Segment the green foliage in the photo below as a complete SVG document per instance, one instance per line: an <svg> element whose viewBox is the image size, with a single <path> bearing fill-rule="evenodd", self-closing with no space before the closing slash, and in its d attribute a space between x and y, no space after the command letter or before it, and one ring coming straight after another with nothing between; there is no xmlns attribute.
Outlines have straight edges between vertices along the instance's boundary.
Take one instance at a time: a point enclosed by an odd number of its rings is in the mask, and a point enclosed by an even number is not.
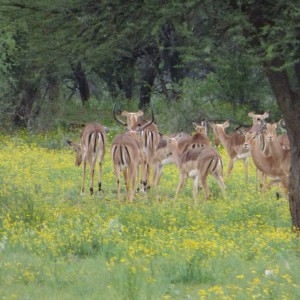
<svg viewBox="0 0 300 300"><path fill-rule="evenodd" d="M240 110L252 110L258 112L270 109L272 95L260 64L260 57L249 51L248 40L243 34L243 29L249 27L246 16L222 2L207 3L196 1L185 3L178 1L162 4L158 1L152 1L142 4L134 2L126 3L116 1L99 3L93 0L83 3L76 0L69 1L62 6L59 1L30 1L26 3L19 1L12 2L3 0L0 4L0 14L4 17L2 21L3 34L0 41L6 50L0 54L0 68L3 74L0 79L8 97L4 97L1 106L4 113L8 108L11 117L18 113L19 95L32 86L38 91L35 97L33 107L25 107L28 128L43 127L53 123L59 127L61 120L53 121L47 115L47 111L51 111L51 106L55 107L54 111L62 110L58 115L59 119L69 105L66 100L73 94L76 99L79 95L73 72L76 65L80 63L89 84L92 95L99 101L90 100L90 106L103 108L111 105L112 100L119 96L124 96L138 99L146 68L150 64L155 70L156 78L153 93L157 92L158 97L152 93L152 102L157 107L165 105L172 108L173 116L176 107L184 106L193 101L194 96L202 99L195 105L212 101L211 106L223 107L226 102L230 103L230 110L234 110L237 115ZM264 46L266 55L270 60L278 51L280 41L275 40L278 35L284 39L284 49L290 44L296 49L297 41L293 40L294 24L298 17L298 12L291 2L275 21L276 27L267 26L262 29L262 33L270 36L268 43ZM55 100L51 98L52 80L56 82ZM180 101L179 105L167 102L177 97ZM9 121L3 112L2 122L9 125ZM291 30L282 30L286 20ZM229 115L221 119L240 119ZM196 110L194 105L190 104L186 106ZM287 21L287 15L292 15L291 19ZM291 56L297 55L293 49ZM185 123L176 127L186 127Z"/></svg>

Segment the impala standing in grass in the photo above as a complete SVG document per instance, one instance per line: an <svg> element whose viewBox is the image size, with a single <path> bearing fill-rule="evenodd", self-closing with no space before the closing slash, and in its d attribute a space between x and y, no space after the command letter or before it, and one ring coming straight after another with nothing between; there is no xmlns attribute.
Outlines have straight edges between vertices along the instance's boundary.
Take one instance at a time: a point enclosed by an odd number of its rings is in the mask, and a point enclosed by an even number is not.
<svg viewBox="0 0 300 300"><path fill-rule="evenodd" d="M167 143L165 155L167 156L172 155L174 162L177 167L179 171L180 175L179 183L176 192L176 197L182 189L186 183L186 181L189 177L193 178L193 195L195 206L198 202L198 191L199 179L205 193L205 200L209 199L210 192L207 183L207 178L210 173L215 177L218 184L224 196L225 196L225 186L223 180L223 166L221 157L217 151L212 147L197 147L186 151L182 153L179 150L176 138L167 138Z"/></svg>
<svg viewBox="0 0 300 300"><path fill-rule="evenodd" d="M153 166L153 159L160 140L160 136L156 125L152 121L150 125L145 126L149 121L139 118L144 115L144 112L141 110L137 112L132 112L122 111L120 116L124 116L127 118L127 122L120 120L116 115L115 107L114 105L113 113L115 120L122 125L132 130L136 130L139 134L140 139L144 155L142 181L142 191L146 192L149 187L149 183L150 171ZM152 119L154 119L153 112L152 110ZM142 131L141 128L145 128Z"/></svg>
<svg viewBox="0 0 300 300"><path fill-rule="evenodd" d="M243 145L245 140L245 136L238 131L234 131L230 136L225 131L226 128L229 127L229 121L225 121L224 123L220 124L216 124L210 123L210 124L214 131L214 133L220 141L226 150L228 154L229 158L229 163L227 171L227 175L230 175L234 165L235 160L239 159L243 159L244 165L244 171L246 183L248 180L248 158L250 154L248 150L243 149Z"/></svg>
<svg viewBox="0 0 300 300"><path fill-rule="evenodd" d="M95 166L98 159L99 170L98 185L98 191L101 191L102 168L102 164L105 152L106 138L106 132L105 128L101 125L97 123L88 123L83 129L81 133L80 139L80 143L76 143L68 140L67 143L75 150L76 154L76 160L75 165L79 167L83 160L83 170L82 181L81 194L83 194L85 189L85 184L86 168L87 162L90 167L90 174L91 178L90 185L90 194L92 195L94 191L93 187L94 185L94 180Z"/></svg>
<svg viewBox="0 0 300 300"><path fill-rule="evenodd" d="M269 146L270 154L276 161L278 161L282 169L287 176L289 176L291 164L291 154L289 149L288 148L289 144L289 140L287 134L285 134L277 135L276 131L277 127L281 124L281 120L280 122L271 124L267 123L265 127L266 127L265 131L263 133L265 136L266 142L267 142ZM282 145L286 145L283 148Z"/></svg>
<svg viewBox="0 0 300 300"><path fill-rule="evenodd" d="M273 184L277 182L281 182L284 188L286 195L288 191L288 181L289 183L288 177L282 168L278 159L274 159L271 155L265 155L261 150L259 146L259 135L263 133L260 131L264 129L262 128L258 131L248 131L245 136L245 141L243 147L246 149L250 150L253 161L256 167L262 172L271 178L271 182L267 186L267 188Z"/></svg>
<svg viewBox="0 0 300 300"><path fill-rule="evenodd" d="M144 157L143 147L141 143L140 137L140 133L153 123L154 117L152 114L152 120L147 122L137 130L133 130L128 127L126 132L118 135L113 139L111 147L111 156L113 164L114 173L116 177L117 183L117 192L119 203L121 200L121 187L120 189L121 172L123 173L124 181L126 189L127 200L132 203L136 189L139 171L139 165L143 163Z"/></svg>

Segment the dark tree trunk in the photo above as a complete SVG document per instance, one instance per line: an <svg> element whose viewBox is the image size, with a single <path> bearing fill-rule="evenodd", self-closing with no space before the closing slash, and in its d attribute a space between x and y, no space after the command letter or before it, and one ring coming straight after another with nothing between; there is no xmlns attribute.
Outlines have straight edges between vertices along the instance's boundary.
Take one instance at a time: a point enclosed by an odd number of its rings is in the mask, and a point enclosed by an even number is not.
<svg viewBox="0 0 300 300"><path fill-rule="evenodd" d="M48 77L47 75L48 89L48 97L50 101L53 101L59 98L60 91L59 87L59 80L55 77L51 75L49 75Z"/></svg>
<svg viewBox="0 0 300 300"><path fill-rule="evenodd" d="M118 76L118 77L116 80L116 82L120 90L124 92L125 97L127 100L131 100L133 96L133 85L134 81L133 76L133 70L132 68L130 74L126 74L126 76L121 76L123 77Z"/></svg>
<svg viewBox="0 0 300 300"><path fill-rule="evenodd" d="M28 124L31 117L33 105L38 95L39 91L36 85L28 82L24 82L21 90L20 97L20 102L16 109L13 119L14 123L16 126L26 128L30 124Z"/></svg>
<svg viewBox="0 0 300 300"><path fill-rule="evenodd" d="M79 90L82 103L83 104L85 104L88 100L90 97L90 92L89 85L87 80L86 75L84 71L80 62L75 66L73 66L73 70L75 78L78 84L78 88Z"/></svg>
<svg viewBox="0 0 300 300"><path fill-rule="evenodd" d="M282 66L283 62L281 59L274 59L269 65L265 64L266 73L276 98L286 124L288 136L290 141L291 153L291 164L289 190L289 204L293 230L300 231L300 90L293 91L286 71L275 71L274 67L276 68Z"/></svg>
<svg viewBox="0 0 300 300"><path fill-rule="evenodd" d="M131 57L122 57L118 63L117 64L117 71L115 76L116 78L116 82L119 88L124 94L124 95L127 100L131 100L133 96L134 75L134 67L135 59L134 55Z"/></svg>
<svg viewBox="0 0 300 300"><path fill-rule="evenodd" d="M144 72L142 79L142 82L140 90L140 97L139 108L145 110L150 104L151 99L152 87L153 87L156 75L156 72L154 68L150 67L148 67Z"/></svg>
<svg viewBox="0 0 300 300"><path fill-rule="evenodd" d="M159 51L157 45L149 45L149 46L138 50L136 54L140 56L138 61L140 66L141 78L140 97L139 108L145 110L150 104L152 91L155 80L158 73L159 59Z"/></svg>
<svg viewBox="0 0 300 300"><path fill-rule="evenodd" d="M161 37L163 48L162 56L164 63L164 72L166 77L164 81L167 83L171 83L172 88L168 90L168 100L177 100L180 96L180 91L173 84L177 85L183 77L183 71L181 65L181 60L180 55L178 50L176 50L178 46L178 38L177 34L173 25L168 23L163 26L161 33Z"/></svg>
<svg viewBox="0 0 300 300"><path fill-rule="evenodd" d="M300 85L300 63L296 63L294 68L297 80L298 81L298 85Z"/></svg>

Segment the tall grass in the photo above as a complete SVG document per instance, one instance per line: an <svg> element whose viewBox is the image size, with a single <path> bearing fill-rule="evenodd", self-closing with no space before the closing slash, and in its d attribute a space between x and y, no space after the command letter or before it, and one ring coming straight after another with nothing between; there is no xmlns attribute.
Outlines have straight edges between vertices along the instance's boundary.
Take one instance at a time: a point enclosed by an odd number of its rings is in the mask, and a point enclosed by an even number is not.
<svg viewBox="0 0 300 300"><path fill-rule="evenodd" d="M118 203L116 199L116 186L109 154L105 156L103 183L103 192L93 196L80 196L81 169L74 166L74 155L70 149L64 146L64 138L72 133L61 132L36 135L20 132L10 135L2 134L0 149L0 201L1 205L0 220L0 298L5 299L252 299L300 299L300 283L299 241L291 234L289 208L285 198L276 198L277 186L263 194L256 191L255 172L251 164L249 184L244 183L242 163L237 163L230 178L226 178L227 196L225 200L214 180L209 180L213 198L206 202L201 191L199 207L194 207L192 196L192 182L188 183L178 200L174 202L174 194L178 181L178 173L175 166L166 166L161 181L160 202L155 201L155 193L150 190L149 194L138 194L133 204ZM226 169L228 161L225 152L221 150Z"/></svg>

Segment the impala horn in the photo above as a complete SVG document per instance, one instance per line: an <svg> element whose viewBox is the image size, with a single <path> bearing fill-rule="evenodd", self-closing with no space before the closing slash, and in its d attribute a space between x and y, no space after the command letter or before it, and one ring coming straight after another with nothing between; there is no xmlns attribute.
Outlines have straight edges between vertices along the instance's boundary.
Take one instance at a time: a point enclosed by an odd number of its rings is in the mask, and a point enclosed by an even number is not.
<svg viewBox="0 0 300 300"><path fill-rule="evenodd" d="M152 119L139 128L138 130L141 131L148 127L149 126L154 122L154 114L153 110L151 110L152 114Z"/></svg>

